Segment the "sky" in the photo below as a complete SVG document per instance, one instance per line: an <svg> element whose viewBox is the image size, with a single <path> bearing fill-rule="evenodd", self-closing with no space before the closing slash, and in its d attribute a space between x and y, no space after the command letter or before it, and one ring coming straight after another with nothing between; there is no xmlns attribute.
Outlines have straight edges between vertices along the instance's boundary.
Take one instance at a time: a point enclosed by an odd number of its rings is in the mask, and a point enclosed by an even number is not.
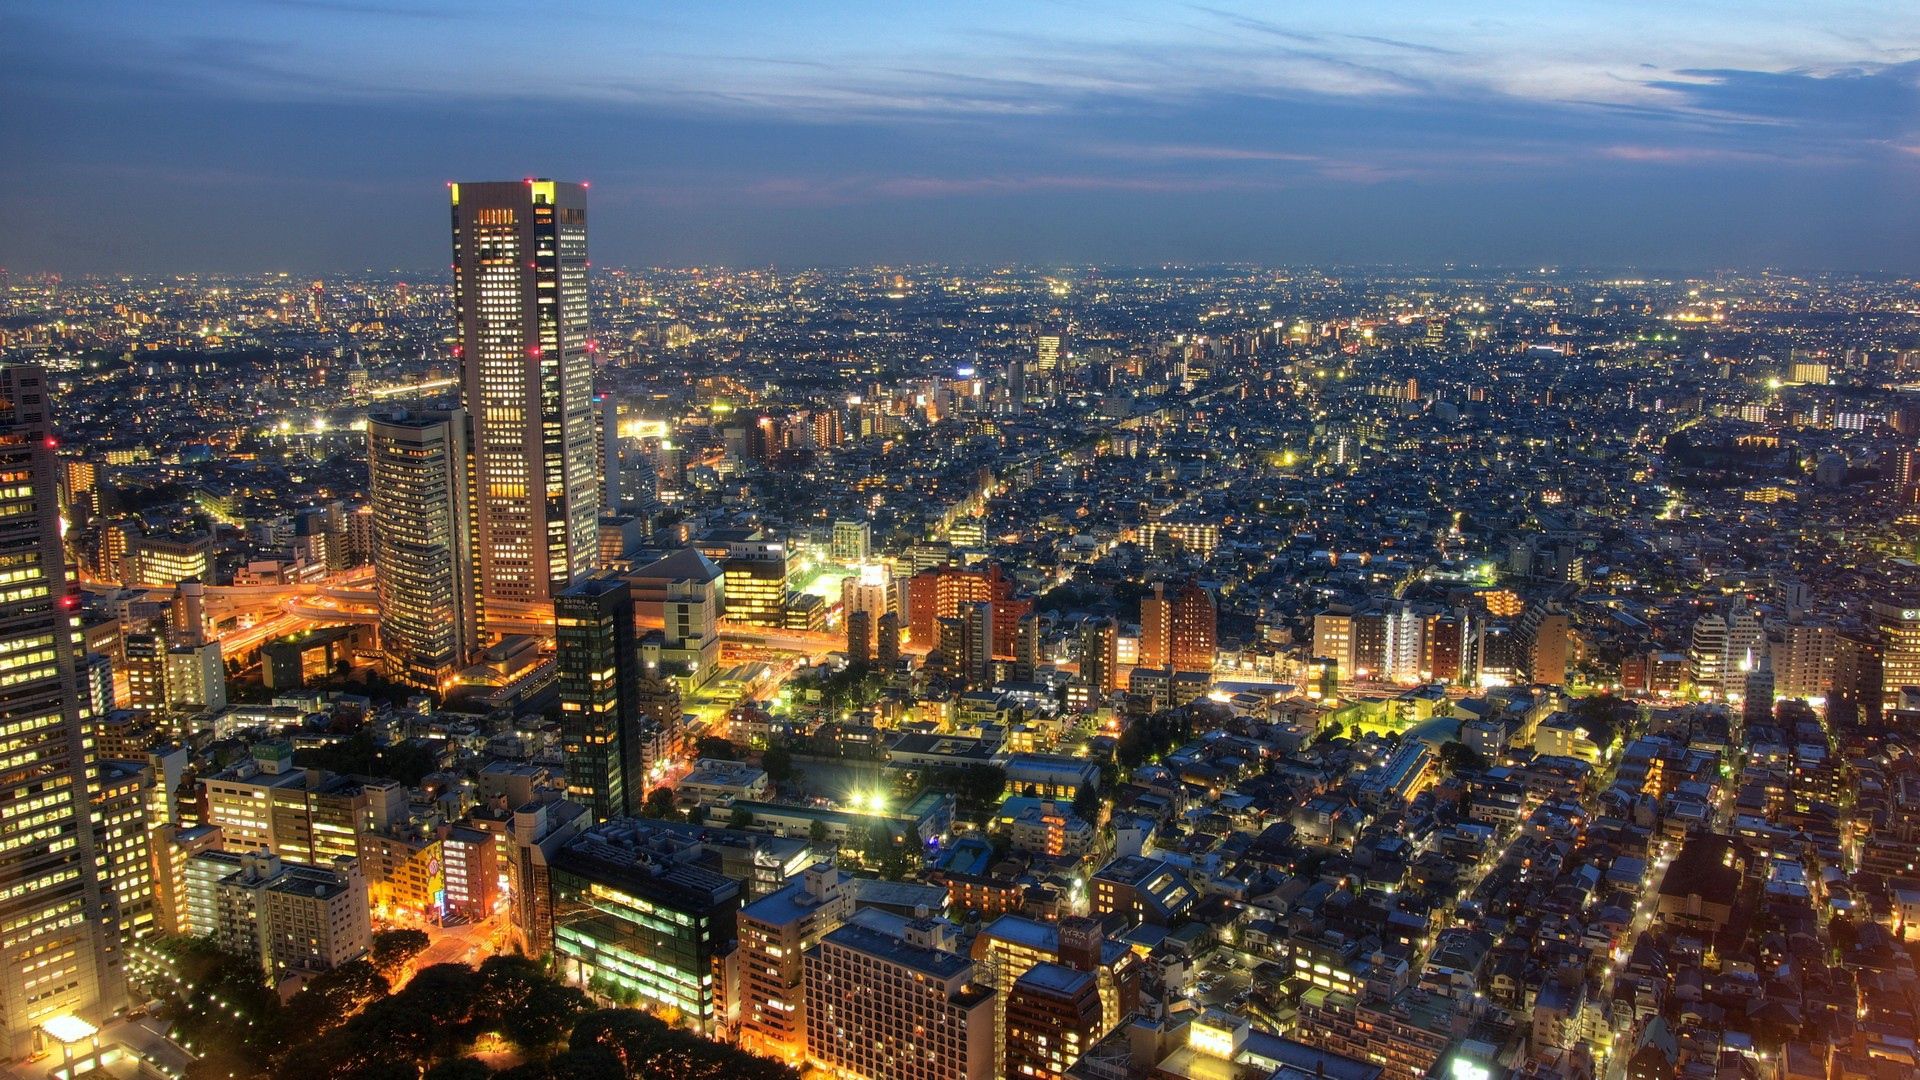
<svg viewBox="0 0 1920 1080"><path fill-rule="evenodd" d="M1920 2L1628 0L1270 0L1266 3L745 0L277 0L0 0L0 264L15 273L334 272L443 266L449 249L445 182L542 176L591 182L590 241L596 265L861 265L890 263L1559 265L1683 270L1782 268L1920 273Z"/></svg>

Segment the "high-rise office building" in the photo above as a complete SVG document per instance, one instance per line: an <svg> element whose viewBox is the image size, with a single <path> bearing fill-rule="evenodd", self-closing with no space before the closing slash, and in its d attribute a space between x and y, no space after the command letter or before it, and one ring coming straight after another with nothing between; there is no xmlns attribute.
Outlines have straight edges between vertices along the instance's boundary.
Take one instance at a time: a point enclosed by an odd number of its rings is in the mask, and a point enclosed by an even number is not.
<svg viewBox="0 0 1920 1080"><path fill-rule="evenodd" d="M476 644L473 563L468 541L467 422L463 412L417 413L397 410L368 418L368 449L373 511L373 547L382 654L387 676L397 682L443 692Z"/></svg>
<svg viewBox="0 0 1920 1080"><path fill-rule="evenodd" d="M1082 680L1098 698L1114 692L1118 684L1118 627L1112 618L1103 618L1090 621L1083 625L1080 637L1080 673Z"/></svg>
<svg viewBox="0 0 1920 1080"><path fill-rule="evenodd" d="M1896 703L1902 690L1909 687L1920 687L1920 597L1902 597L1893 602L1876 601L1872 606L1874 620L1879 630L1882 649L1882 701Z"/></svg>
<svg viewBox="0 0 1920 1080"><path fill-rule="evenodd" d="M585 185L542 180L464 184L452 185L453 263L464 407L472 422L473 542L482 628L489 605L543 602L585 577L596 563L600 491L595 474L597 454L588 345L587 231Z"/></svg>
<svg viewBox="0 0 1920 1080"><path fill-rule="evenodd" d="M1062 336L1056 331L1042 333L1036 336L1034 368L1042 373L1051 373L1059 366L1062 352Z"/></svg>
<svg viewBox="0 0 1920 1080"><path fill-rule="evenodd" d="M8 731L7 769L0 771L0 815L8 823L0 838L0 1018L13 1057L31 1051L39 1025L63 1014L77 1014L97 1022L119 1005L124 993L116 962L115 929L103 893L89 813L88 756L80 715L68 580L57 512L59 476L46 379L37 365L0 367L0 560L6 564L9 587L0 598L0 654L5 656L6 677L0 700Z"/></svg>
<svg viewBox="0 0 1920 1080"><path fill-rule="evenodd" d="M1094 974L1056 963L1038 963L1013 981L1005 1007L1005 1029L1002 1076L1024 1080L1062 1080L1073 1065L1104 1033L1100 995Z"/></svg>
<svg viewBox="0 0 1920 1080"><path fill-rule="evenodd" d="M1170 595L1164 583L1156 582L1141 604L1140 666L1152 668L1172 668L1178 671L1211 671L1217 643L1217 612L1211 593L1191 579Z"/></svg>
<svg viewBox="0 0 1920 1080"><path fill-rule="evenodd" d="M807 1027L803 986L803 955L853 913L856 891L853 876L823 862L808 869L798 881L742 907L738 919L741 977L740 1021L744 1043L752 1049L793 1063L805 1057Z"/></svg>
<svg viewBox="0 0 1920 1080"><path fill-rule="evenodd" d="M856 520L836 520L832 529L829 554L834 561L850 566L864 564L869 557L871 546L871 528L869 522Z"/></svg>
<svg viewBox="0 0 1920 1080"><path fill-rule="evenodd" d="M940 919L908 919L865 910L825 936L806 953L803 965L807 1043L810 1059L832 1073L878 1080L916 1080L932 1076L960 1080L989 1080L996 1072L994 1023L996 994L974 981L975 963L956 951L953 926Z"/></svg>
<svg viewBox="0 0 1920 1080"><path fill-rule="evenodd" d="M636 689L640 660L631 595L624 579L608 577L591 579L566 590L555 599L557 661L563 747L569 797L588 807L597 822L628 814L636 807L642 775L635 743L638 724Z"/></svg>
<svg viewBox="0 0 1920 1080"><path fill-rule="evenodd" d="M648 823L627 819L602 824L578 836L553 856L551 867L552 941L561 974L580 985L606 986L615 994L630 996L649 1008L674 1010L681 1023L705 1035L722 1021L725 993L715 978L716 962L734 944L742 886L736 879L694 864L699 846L678 848L681 858L660 850Z"/></svg>

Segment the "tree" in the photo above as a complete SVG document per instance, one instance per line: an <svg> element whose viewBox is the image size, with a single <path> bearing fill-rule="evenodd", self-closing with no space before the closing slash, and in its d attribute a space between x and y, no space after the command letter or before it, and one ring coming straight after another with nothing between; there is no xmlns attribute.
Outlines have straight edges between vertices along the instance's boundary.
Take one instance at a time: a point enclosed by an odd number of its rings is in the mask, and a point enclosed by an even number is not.
<svg viewBox="0 0 1920 1080"><path fill-rule="evenodd" d="M715 736L704 736L696 742L696 757L705 759L728 760L740 760L741 755L730 740Z"/></svg>
<svg viewBox="0 0 1920 1080"><path fill-rule="evenodd" d="M674 794L671 788L661 786L650 790L643 801L641 813L643 817L658 819L677 817L674 802Z"/></svg>
<svg viewBox="0 0 1920 1080"><path fill-rule="evenodd" d="M811 824L809 830L810 842L815 845L821 845L827 842L829 833L828 827L823 820L815 819Z"/></svg>
<svg viewBox="0 0 1920 1080"><path fill-rule="evenodd" d="M770 779L776 782L784 782L793 776L792 752L783 747L772 747L763 752L761 759L761 767L767 774Z"/></svg>
<svg viewBox="0 0 1920 1080"><path fill-rule="evenodd" d="M1587 730L1590 740L1604 751L1628 728L1638 708L1632 703L1608 693L1601 693L1575 699L1568 710L1576 723Z"/></svg>
<svg viewBox="0 0 1920 1080"><path fill-rule="evenodd" d="M1091 787L1082 787L1076 794L1072 804L1073 812L1086 821L1095 823L1100 809L1101 801L1098 791Z"/></svg>
<svg viewBox="0 0 1920 1080"><path fill-rule="evenodd" d="M554 980L533 960L517 955L501 955L488 958L478 970L479 992L473 1013L477 1026L497 1030L525 1050L537 1050L560 1040L578 1015L586 1011L588 1002L584 992Z"/></svg>
<svg viewBox="0 0 1920 1080"><path fill-rule="evenodd" d="M597 1049L608 1052L626 1076L648 1080L798 1080L799 1074L783 1064L670 1026L646 1014L630 1010L604 1010L587 1014L576 1023L568 1046L575 1053Z"/></svg>
<svg viewBox="0 0 1920 1080"><path fill-rule="evenodd" d="M390 989L389 980L369 960L362 959L348 962L314 977L287 1004L285 1011L286 1030L296 1038L309 1039L322 1034L347 1021L373 1002L385 997ZM376 950L380 938L375 935Z"/></svg>
<svg viewBox="0 0 1920 1080"><path fill-rule="evenodd" d="M426 1072L423 1080L487 1080L495 1075L491 1069L485 1062L473 1057L464 1057L437 1064Z"/></svg>
<svg viewBox="0 0 1920 1080"><path fill-rule="evenodd" d="M729 828L742 830L750 828L754 822L754 814L748 807L735 807L729 816L728 823Z"/></svg>
<svg viewBox="0 0 1920 1080"><path fill-rule="evenodd" d="M392 779L409 786L417 786L425 775L440 768L436 750L421 741L403 741L386 747L378 744L370 731L363 729L342 742L295 751L295 763L303 767L322 769L338 773Z"/></svg>
<svg viewBox="0 0 1920 1080"><path fill-rule="evenodd" d="M391 929L378 932L373 935L369 956L369 960L378 971L390 977L396 974L407 964L427 950L431 943L430 937L423 931L412 929Z"/></svg>
<svg viewBox="0 0 1920 1080"><path fill-rule="evenodd" d="M1450 774L1477 773L1485 771L1489 764L1485 756L1472 747L1460 742L1447 742L1441 746L1438 755L1441 763Z"/></svg>

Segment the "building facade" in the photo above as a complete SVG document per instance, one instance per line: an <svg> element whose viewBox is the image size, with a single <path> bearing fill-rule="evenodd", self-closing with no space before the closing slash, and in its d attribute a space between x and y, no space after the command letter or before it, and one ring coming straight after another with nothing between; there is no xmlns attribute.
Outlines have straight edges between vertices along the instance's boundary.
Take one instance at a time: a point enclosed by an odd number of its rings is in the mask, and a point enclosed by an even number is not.
<svg viewBox="0 0 1920 1080"><path fill-rule="evenodd" d="M586 191L584 185L532 179L521 181L452 184L453 271L464 409L472 421L473 541L482 628L490 608L544 602L590 573L598 552L599 491L588 330Z"/></svg>
<svg viewBox="0 0 1920 1080"><path fill-rule="evenodd" d="M103 888L88 805L88 750L81 721L72 624L78 598L71 597L57 511L59 475L47 382L38 366L0 367L0 561L5 564L7 587L0 595L0 656L5 656L6 680L0 691L0 712L6 716L6 770L0 774L0 860L6 886L0 893L0 1023L15 1056L30 1050L40 1023L67 1013L101 1021L124 997L111 914Z"/></svg>
<svg viewBox="0 0 1920 1080"><path fill-rule="evenodd" d="M414 414L399 410L369 417L368 452L371 483L373 556L384 672L391 680L444 693L477 642L473 592L475 579L469 542L466 416L460 411Z"/></svg>

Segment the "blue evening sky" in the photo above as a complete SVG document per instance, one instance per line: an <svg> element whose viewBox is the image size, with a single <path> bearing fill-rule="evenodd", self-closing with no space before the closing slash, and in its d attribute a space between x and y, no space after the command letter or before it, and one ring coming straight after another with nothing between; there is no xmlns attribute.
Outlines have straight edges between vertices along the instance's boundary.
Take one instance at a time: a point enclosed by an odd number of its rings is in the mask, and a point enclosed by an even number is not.
<svg viewBox="0 0 1920 1080"><path fill-rule="evenodd" d="M949 0L943 3L338 0L0 0L0 263L17 272L416 269L445 262L444 181L544 175L591 180L594 260L602 265L837 264L897 261L1491 263L1711 268L1763 266L1920 272L1920 2L1283 0L1261 4Z"/></svg>

